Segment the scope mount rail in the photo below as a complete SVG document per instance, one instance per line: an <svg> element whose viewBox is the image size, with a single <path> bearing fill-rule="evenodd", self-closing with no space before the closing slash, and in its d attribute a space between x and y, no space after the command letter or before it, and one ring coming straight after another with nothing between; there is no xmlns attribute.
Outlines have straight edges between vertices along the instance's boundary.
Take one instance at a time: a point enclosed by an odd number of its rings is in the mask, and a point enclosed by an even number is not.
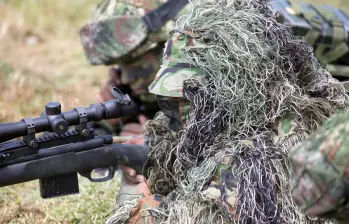
<svg viewBox="0 0 349 224"><path fill-rule="evenodd" d="M93 104L86 108L78 107L70 111L62 113L60 102L50 102L45 105L45 111L39 118L26 118L18 122L0 124L0 187L39 179L41 196L45 198L63 196L79 192L77 173L94 182L107 181L114 177L115 167L119 164L125 163L131 166L134 164L137 172L141 173L141 166L147 158L147 152L130 145L120 144L114 144L112 136L95 136L93 128L89 126L88 122L108 119L129 117L137 112L135 103L130 98L115 87L111 86L115 99L99 104ZM92 177L92 171L98 168L108 168L109 172L108 176L96 179ZM24 140L11 140L22 136ZM37 138L36 133L45 132Z"/></svg>
<svg viewBox="0 0 349 224"><path fill-rule="evenodd" d="M19 122L0 124L0 143L19 137L22 137L26 145L32 148L36 148L38 143L35 138L35 134L47 131L55 133L59 135L63 134L68 131L69 126L75 125L75 129L83 136L88 136L89 134L87 123L91 121L99 121L106 119L125 117L131 116L135 110L134 105L129 96L124 94L114 86L111 86L113 95L115 96L115 99L98 104L93 104L86 108L78 107L70 111L62 113L60 103L54 102L47 103L45 107L45 111L40 118L27 118L23 119Z"/></svg>

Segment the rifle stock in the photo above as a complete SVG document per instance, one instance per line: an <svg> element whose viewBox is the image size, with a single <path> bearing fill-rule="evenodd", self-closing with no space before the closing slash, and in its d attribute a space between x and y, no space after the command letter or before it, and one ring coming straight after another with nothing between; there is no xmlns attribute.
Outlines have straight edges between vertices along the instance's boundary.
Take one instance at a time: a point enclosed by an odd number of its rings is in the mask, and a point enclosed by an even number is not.
<svg viewBox="0 0 349 224"><path fill-rule="evenodd" d="M143 174L143 167L147 159L148 149L146 146L122 144L112 144L107 146L80 152L71 152L60 154L53 156L25 162L10 165L0 168L0 187L2 187L25 182L34 180L73 173L79 173L90 172L97 168L104 168L120 164L127 165L135 169L138 174Z"/></svg>

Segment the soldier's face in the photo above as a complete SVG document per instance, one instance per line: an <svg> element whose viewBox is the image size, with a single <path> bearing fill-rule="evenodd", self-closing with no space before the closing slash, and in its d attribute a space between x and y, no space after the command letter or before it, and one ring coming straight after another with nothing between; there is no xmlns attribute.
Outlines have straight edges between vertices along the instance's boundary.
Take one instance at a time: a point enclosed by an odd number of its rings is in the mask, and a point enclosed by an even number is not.
<svg viewBox="0 0 349 224"><path fill-rule="evenodd" d="M157 99L160 110L164 113L166 117L168 117L170 121L169 120L168 128L169 128L173 131L177 132L181 130L185 127L186 123L186 117L187 119L190 103L190 101L180 98L172 98L157 96Z"/></svg>

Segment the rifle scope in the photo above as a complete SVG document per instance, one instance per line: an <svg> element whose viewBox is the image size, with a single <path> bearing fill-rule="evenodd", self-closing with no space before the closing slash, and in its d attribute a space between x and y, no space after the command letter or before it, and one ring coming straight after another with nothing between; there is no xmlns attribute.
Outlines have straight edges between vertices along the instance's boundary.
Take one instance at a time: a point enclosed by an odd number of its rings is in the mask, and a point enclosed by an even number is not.
<svg viewBox="0 0 349 224"><path fill-rule="evenodd" d="M70 111L61 113L61 105L57 102L51 102L46 104L45 108L45 112L41 117L32 119L30 118L25 118L18 122L0 124L0 142L8 141L14 138L25 136L33 136L37 133L48 131L49 132L54 132L57 134L62 134L66 132L69 126L82 124L86 124L91 121L100 121L104 119L111 119L132 116L136 110L134 105L129 96L124 94L116 88L112 86L112 92L116 99L111 100L100 104L93 104L86 108L78 107ZM83 129L81 134L84 134Z"/></svg>

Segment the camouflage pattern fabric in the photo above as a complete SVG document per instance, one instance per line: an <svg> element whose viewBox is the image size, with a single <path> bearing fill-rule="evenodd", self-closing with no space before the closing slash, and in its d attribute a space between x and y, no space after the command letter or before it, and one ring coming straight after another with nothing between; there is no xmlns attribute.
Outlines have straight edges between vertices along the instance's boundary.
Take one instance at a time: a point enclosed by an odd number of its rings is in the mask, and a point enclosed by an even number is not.
<svg viewBox="0 0 349 224"><path fill-rule="evenodd" d="M149 92L158 95L172 97L183 97L183 81L189 79L193 78L200 81L204 75L201 70L181 61L181 56L178 51L183 47L193 45L198 46L201 44L196 41L197 37L196 37L182 33L172 33L172 35L165 45L164 56L161 67L155 77L154 81L150 84L149 88Z"/></svg>
<svg viewBox="0 0 349 224"><path fill-rule="evenodd" d="M144 41L147 35L147 29L141 18L137 17L124 17L110 19L107 24L102 22L98 22L94 24L85 27L80 31L81 39L88 62L93 65L97 65L104 64L108 65L118 63L117 59L124 56L131 51L137 48L140 43ZM118 30L118 32L113 32L113 30Z"/></svg>
<svg viewBox="0 0 349 224"><path fill-rule="evenodd" d="M224 161L223 161L216 167L216 171L214 174L210 183L203 192L203 194L213 199L213 200L217 200L224 204L225 206L229 208L231 214L235 214L235 205L237 198L237 194L236 190L237 186L237 181L231 181L235 179L234 178L228 170L228 162L233 158L229 157L226 157ZM229 183L234 183L232 184Z"/></svg>
<svg viewBox="0 0 349 224"><path fill-rule="evenodd" d="M142 95L141 101L148 101L155 102L155 97L151 94L149 94L148 89L149 83L151 83L160 66L160 63L162 55L162 47L158 47L147 52L135 60L131 63L123 64L119 65L121 72L120 81L122 85L129 85L132 91L132 96L138 96Z"/></svg>
<svg viewBox="0 0 349 224"><path fill-rule="evenodd" d="M343 223L349 223L349 165L349 111L341 111L332 117L324 124L322 128L309 137L306 141L300 143L290 151L290 159L293 169L292 173L293 189L293 195L296 201L308 214L319 217L334 218Z"/></svg>
<svg viewBox="0 0 349 224"><path fill-rule="evenodd" d="M281 15L284 23L292 26L295 34L301 36L305 36L307 43L315 48L316 57L324 64L335 62L340 59L345 61L345 57L349 51L349 49L346 43L347 39L348 39L346 34L349 30L349 20L345 12L345 11L327 5L319 4L301 3L294 1L279 0L272 3L274 10L278 11Z"/></svg>
<svg viewBox="0 0 349 224"><path fill-rule="evenodd" d="M92 23L84 26L80 32L81 39L85 52L85 54L90 64L94 65L123 63L132 61L137 57L165 42L168 38L168 32L173 29L175 22L179 16L185 14L190 9L190 4L185 8L174 18L166 23L160 31L154 32L148 32L147 28L142 19L145 14L151 10L158 8L162 4L166 2L165 0L140 0L136 1L130 0L103 0L98 6L95 12Z"/></svg>
<svg viewBox="0 0 349 224"><path fill-rule="evenodd" d="M345 138L349 129L349 125L343 123L343 120L349 119L349 113L338 114L338 119L333 119L326 123L323 129L303 143L291 150L291 162L294 168L293 172L294 194L297 203L305 209L309 214L319 216L324 216L338 219L348 223L349 214L347 201L348 197L347 175L349 150L344 148L346 143ZM188 33L173 33L170 39L166 43L162 65L153 82L149 87L150 92L160 96L162 100L166 100L171 101L175 100L180 101L183 97L183 81L194 78L200 81L204 75L203 72L189 64L183 63L179 51L182 47L195 45L196 46L200 45L196 37ZM212 180L202 193L205 194L213 199L225 204L233 214L236 198L235 185L228 186L224 183L232 181L225 181L233 178L225 173L226 165L225 161L221 161L212 177ZM282 138L287 138L290 133L293 133L293 122L292 118L285 116L273 125L275 130L274 140L276 144ZM178 111L182 111L181 118L186 117L185 109L178 108ZM172 116L178 121L178 114L173 114L167 113L168 118ZM144 203L144 208L151 206ZM244 144L254 144L251 142L244 142ZM234 159L227 157L226 160ZM181 119L183 123L186 119Z"/></svg>
<svg viewBox="0 0 349 224"><path fill-rule="evenodd" d="M276 1L272 1L272 6L275 11L278 11L281 16L281 22L292 27L294 34L298 36L303 36L309 45L314 47L314 53L316 57L331 73L335 77L344 82L347 82L349 78L349 47L347 43L348 39L347 33L349 32L349 11L337 8L327 5L311 3L299 3L298 1L278 0Z"/></svg>
<svg viewBox="0 0 349 224"><path fill-rule="evenodd" d="M139 105L140 111L150 118L153 117L158 110L157 102L155 96L148 92L148 86L153 80L160 67L160 63L162 56L163 45L169 37L169 31L173 29L176 21L178 17L188 12L191 6L190 4L186 7L174 18L166 23L162 30L155 32L149 32L144 29L144 25L141 19L146 13L162 5L167 0L102 0L97 6L91 23L84 26L80 31L82 44L84 48L86 56L90 64L94 65L107 64L118 64L115 69L111 70L110 80L106 83L101 91L102 98L106 101L113 98L110 92L110 85L113 85L132 96L133 100ZM129 119L125 123L134 121Z"/></svg>

